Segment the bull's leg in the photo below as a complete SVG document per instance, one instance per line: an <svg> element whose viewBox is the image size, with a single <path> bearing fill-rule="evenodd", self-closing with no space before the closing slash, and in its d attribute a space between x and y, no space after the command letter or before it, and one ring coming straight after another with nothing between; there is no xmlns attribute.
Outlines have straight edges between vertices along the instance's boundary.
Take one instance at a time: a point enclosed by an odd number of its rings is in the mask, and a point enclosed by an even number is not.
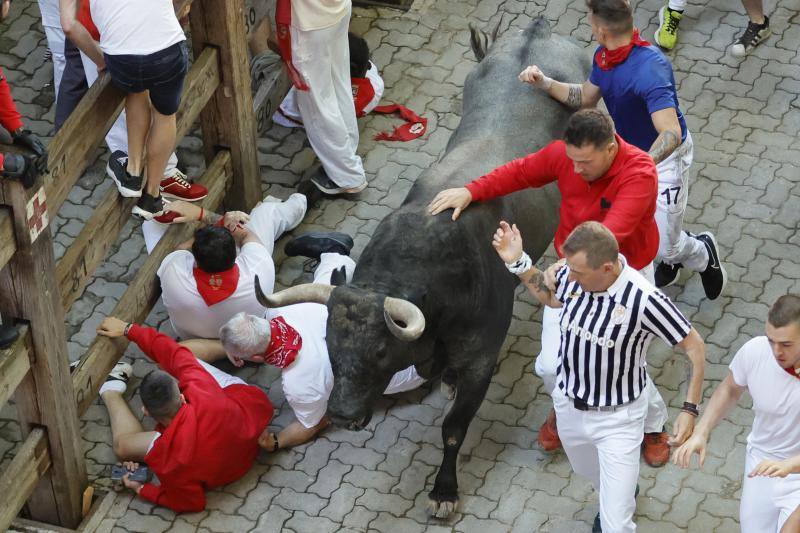
<svg viewBox="0 0 800 533"><path fill-rule="evenodd" d="M448 400L452 400L456 397L457 379L457 374L455 370L447 366L442 373L441 378L441 392Z"/></svg>
<svg viewBox="0 0 800 533"><path fill-rule="evenodd" d="M442 426L443 448L443 459L432 490L429 494L428 513L438 518L445 518L455 510L458 502L458 489L456 469L457 457L470 423L482 402L491 379L492 367L486 369L466 369L458 373L457 392L454 404L445 418Z"/></svg>

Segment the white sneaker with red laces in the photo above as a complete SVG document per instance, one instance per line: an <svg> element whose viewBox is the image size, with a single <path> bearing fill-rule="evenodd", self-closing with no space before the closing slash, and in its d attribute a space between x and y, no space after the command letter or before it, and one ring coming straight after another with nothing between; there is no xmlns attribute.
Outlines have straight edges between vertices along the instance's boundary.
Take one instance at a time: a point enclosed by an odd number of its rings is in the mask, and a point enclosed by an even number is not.
<svg viewBox="0 0 800 533"><path fill-rule="evenodd" d="M172 176L164 178L160 184L160 189L163 197L167 198L187 201L191 202L198 201L206 197L208 193L207 188L201 185L189 182L185 174L176 168L173 172Z"/></svg>

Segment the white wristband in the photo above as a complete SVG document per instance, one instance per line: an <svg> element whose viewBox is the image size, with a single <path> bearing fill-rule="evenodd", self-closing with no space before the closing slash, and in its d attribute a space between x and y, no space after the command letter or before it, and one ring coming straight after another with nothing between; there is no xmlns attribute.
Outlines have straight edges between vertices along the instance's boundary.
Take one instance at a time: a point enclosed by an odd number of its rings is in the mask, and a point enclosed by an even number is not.
<svg viewBox="0 0 800 533"><path fill-rule="evenodd" d="M532 268L533 262L531 258L527 253L523 251L521 256L516 262L512 263L505 263L508 270L513 274L518 275L528 271Z"/></svg>

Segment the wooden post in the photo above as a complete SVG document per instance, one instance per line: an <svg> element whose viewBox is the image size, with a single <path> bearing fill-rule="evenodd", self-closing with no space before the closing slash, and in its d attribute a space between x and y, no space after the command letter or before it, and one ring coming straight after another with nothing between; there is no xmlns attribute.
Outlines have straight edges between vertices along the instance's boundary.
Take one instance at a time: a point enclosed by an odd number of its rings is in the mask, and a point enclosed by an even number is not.
<svg viewBox="0 0 800 533"><path fill-rule="evenodd" d="M0 309L6 315L29 321L33 349L30 374L19 385L14 396L23 437L27 437L34 426L45 426L52 467L41 479L28 502L29 513L37 520L73 527L81 521L81 495L87 484L87 478L78 418L70 374L60 291L54 275L55 267L51 234L46 216L47 208L42 179L33 188L26 190L17 182L3 181L0 203L11 207L17 246L17 250L10 262L0 273Z"/></svg>
<svg viewBox="0 0 800 533"><path fill-rule="evenodd" d="M217 152L222 149L230 150L233 169L233 183L225 202L226 208L248 211L261 199L262 195L255 143L256 129L250 79L243 4L243 0L194 0L190 16L192 40L195 57L199 57L205 47L213 46L219 49L221 84L208 105L201 114L202 135L206 161L209 165Z"/></svg>

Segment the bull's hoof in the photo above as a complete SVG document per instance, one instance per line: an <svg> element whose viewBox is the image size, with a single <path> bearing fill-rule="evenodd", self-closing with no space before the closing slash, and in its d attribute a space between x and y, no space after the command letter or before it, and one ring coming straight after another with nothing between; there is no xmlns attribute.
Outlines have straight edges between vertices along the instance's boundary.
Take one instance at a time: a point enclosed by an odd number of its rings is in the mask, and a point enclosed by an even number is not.
<svg viewBox="0 0 800 533"><path fill-rule="evenodd" d="M448 400L454 400L456 396L456 387L452 385L446 383L442 380L440 390L443 396Z"/></svg>
<svg viewBox="0 0 800 533"><path fill-rule="evenodd" d="M441 519L447 519L456 509L459 501L457 496L447 497L448 496L437 497L432 494L429 494L429 498L427 506L427 511L429 516Z"/></svg>

